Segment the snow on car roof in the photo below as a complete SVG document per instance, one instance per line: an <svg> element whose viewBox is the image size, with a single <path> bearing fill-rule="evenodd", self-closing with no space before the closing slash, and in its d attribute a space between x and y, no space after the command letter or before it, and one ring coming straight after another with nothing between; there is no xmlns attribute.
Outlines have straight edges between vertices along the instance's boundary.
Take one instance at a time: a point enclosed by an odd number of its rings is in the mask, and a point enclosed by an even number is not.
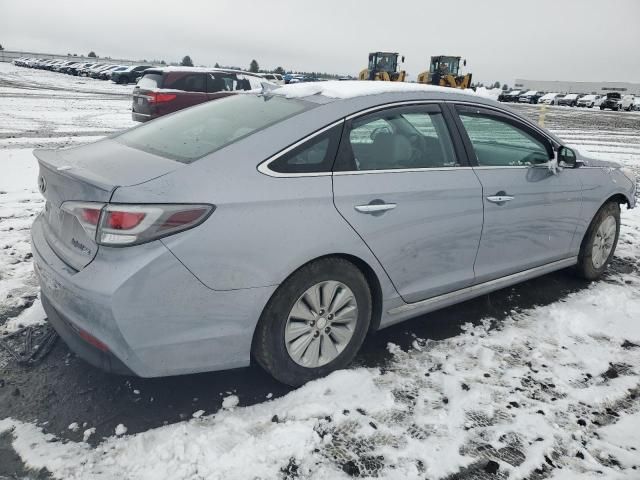
<svg viewBox="0 0 640 480"><path fill-rule="evenodd" d="M287 98L302 98L317 95L339 99L344 99L370 95L375 95L389 93L427 92L452 93L460 93L475 96L479 95L471 89L461 90L444 87L414 83L373 81L327 81L325 82L316 82L289 84L272 90L272 94L286 97Z"/></svg>
<svg viewBox="0 0 640 480"><path fill-rule="evenodd" d="M201 67L173 66L166 66L162 67L153 67L153 70L160 70L164 72L169 72L173 71L182 72L187 71L199 73L224 72L227 73L233 73L253 76L262 78L258 74L235 69L227 68Z"/></svg>

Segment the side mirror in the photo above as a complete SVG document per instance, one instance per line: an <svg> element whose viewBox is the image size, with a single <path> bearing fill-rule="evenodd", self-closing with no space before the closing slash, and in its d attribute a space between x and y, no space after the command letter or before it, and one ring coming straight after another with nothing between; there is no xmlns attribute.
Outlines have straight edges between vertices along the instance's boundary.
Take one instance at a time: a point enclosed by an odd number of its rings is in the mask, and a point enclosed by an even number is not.
<svg viewBox="0 0 640 480"><path fill-rule="evenodd" d="M467 62L465 58L463 61L463 66L465 66L466 68Z"/></svg>
<svg viewBox="0 0 640 480"><path fill-rule="evenodd" d="M557 154L558 166L566 168L576 168L579 164L577 161L577 157L575 152L571 149L562 145L558 150Z"/></svg>
<svg viewBox="0 0 640 480"><path fill-rule="evenodd" d="M405 56L402 56L401 59L401 63L404 63L405 61Z"/></svg>

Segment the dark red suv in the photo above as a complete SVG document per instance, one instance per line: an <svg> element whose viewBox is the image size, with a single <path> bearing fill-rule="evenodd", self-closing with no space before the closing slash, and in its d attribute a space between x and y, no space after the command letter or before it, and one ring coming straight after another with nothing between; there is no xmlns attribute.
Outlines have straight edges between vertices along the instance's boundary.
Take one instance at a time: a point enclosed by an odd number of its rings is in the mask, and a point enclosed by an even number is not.
<svg viewBox="0 0 640 480"><path fill-rule="evenodd" d="M169 67L160 69L154 68L147 69L133 90L132 116L133 120L142 122L198 104L231 95L241 91L261 88L261 82L266 81L261 77L248 73L239 71L222 69L208 69L189 67Z"/></svg>

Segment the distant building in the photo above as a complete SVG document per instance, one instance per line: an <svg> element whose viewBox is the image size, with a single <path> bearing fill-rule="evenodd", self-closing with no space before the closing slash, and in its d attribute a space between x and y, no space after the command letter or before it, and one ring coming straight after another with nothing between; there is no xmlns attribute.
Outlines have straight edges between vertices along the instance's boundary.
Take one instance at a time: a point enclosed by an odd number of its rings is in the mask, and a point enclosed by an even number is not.
<svg viewBox="0 0 640 480"><path fill-rule="evenodd" d="M591 82L569 81L552 81L538 80L516 79L514 88L522 90L534 90L557 93L605 94L609 92L620 92L621 95L628 94L640 95L640 83L618 82Z"/></svg>

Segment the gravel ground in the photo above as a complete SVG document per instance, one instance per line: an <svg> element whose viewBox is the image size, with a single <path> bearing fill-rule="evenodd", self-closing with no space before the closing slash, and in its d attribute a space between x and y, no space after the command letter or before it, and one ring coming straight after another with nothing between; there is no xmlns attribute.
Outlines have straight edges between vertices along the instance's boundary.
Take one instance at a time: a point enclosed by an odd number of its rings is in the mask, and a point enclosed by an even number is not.
<svg viewBox="0 0 640 480"><path fill-rule="evenodd" d="M122 424L133 434L184 421L197 411L205 410L209 416L221 410L226 397L237 396L240 406L260 406L266 401L288 395L292 390L277 383L256 367L230 371L156 379L141 379L109 375L89 366L72 354L59 340L44 361L34 367L19 366L0 350L0 417L33 423L64 441L81 442L85 428L95 428L95 433L87 440L94 446L100 444ZM132 125L129 115L130 88L89 79L61 78L58 74L22 69L0 64L0 163L4 171L15 162L28 162L29 149L39 146L61 146L88 141ZM368 339L354 365L354 370L401 370L414 362L423 367L425 361L434 361L437 356L406 359L402 354L439 342L456 342L472 328L501 329L520 312L534 312L585 292L593 287L564 270L385 329ZM43 204L35 188L35 168L32 186L12 191L10 173L0 184L0 265L8 265L0 274L0 325L7 324L37 302L37 287L32 274L28 241L29 225ZM513 105L514 109L539 122L541 114L546 126L571 144L604 158L610 155L633 166L640 166L640 114L569 108ZM0 478L46 478L50 473L28 469L11 445L12 436L6 432L0 435ZM602 285L637 276L638 263L633 257L617 257ZM486 469L493 470L492 455L472 455L485 461L468 464L455 479L485 478ZM350 462L324 455L342 466L342 470L353 475L366 473L361 463L353 463L362 470L348 472ZM283 466L281 478L295 478L298 462ZM632 397L619 411L631 411L639 405ZM621 375L625 368L617 366L611 374ZM369 474L379 475L381 467L368 470ZM68 429L73 422L79 424L79 429ZM531 478L550 478L548 473ZM486 478L508 478L494 475ZM377 465L374 457L369 464ZM548 461L561 463L557 458Z"/></svg>

